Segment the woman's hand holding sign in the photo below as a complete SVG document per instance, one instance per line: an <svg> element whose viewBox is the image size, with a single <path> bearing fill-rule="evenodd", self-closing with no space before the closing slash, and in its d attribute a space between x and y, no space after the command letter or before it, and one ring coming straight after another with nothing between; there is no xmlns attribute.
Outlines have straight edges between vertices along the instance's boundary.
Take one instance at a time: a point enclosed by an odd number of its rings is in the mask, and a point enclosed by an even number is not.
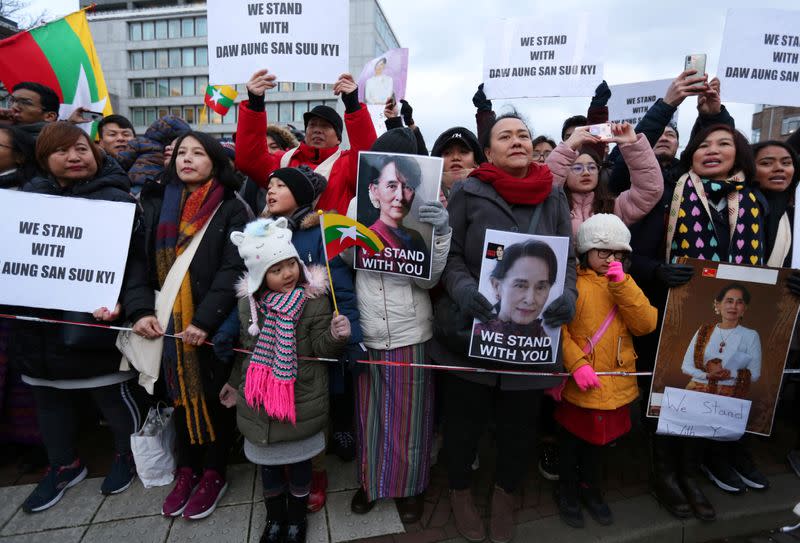
<svg viewBox="0 0 800 543"><path fill-rule="evenodd" d="M431 224L434 228L435 235L444 235L448 233L450 229L449 224L449 218L448 213L440 201L431 201L420 205L418 212L418 222Z"/></svg>
<svg viewBox="0 0 800 543"><path fill-rule="evenodd" d="M117 319L121 312L121 305L117 303L113 311L109 311L108 307L102 307L98 309L93 312L93 316L97 321L111 322Z"/></svg>
<svg viewBox="0 0 800 543"><path fill-rule="evenodd" d="M477 285L471 285L461 290L456 298L456 301L460 308L463 314L471 318L476 318L485 323L493 318L493 305L479 291Z"/></svg>

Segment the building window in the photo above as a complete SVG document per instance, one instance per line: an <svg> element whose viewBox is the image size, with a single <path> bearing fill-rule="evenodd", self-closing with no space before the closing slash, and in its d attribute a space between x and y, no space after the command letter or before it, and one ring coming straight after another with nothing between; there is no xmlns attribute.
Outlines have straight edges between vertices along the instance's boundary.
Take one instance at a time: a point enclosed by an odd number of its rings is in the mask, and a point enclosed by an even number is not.
<svg viewBox="0 0 800 543"><path fill-rule="evenodd" d="M272 102L267 102L265 105L266 115L268 123L276 123L278 118L278 107L276 103Z"/></svg>
<svg viewBox="0 0 800 543"><path fill-rule="evenodd" d="M782 119L781 130L781 135L787 135L792 133L800 127L800 116L794 116Z"/></svg>
<svg viewBox="0 0 800 543"><path fill-rule="evenodd" d="M290 122L294 120L293 113L293 102L280 102L279 107L278 117L279 122Z"/></svg>
<svg viewBox="0 0 800 543"><path fill-rule="evenodd" d="M155 53L154 49L149 51L143 51L143 69L155 69Z"/></svg>
<svg viewBox="0 0 800 543"><path fill-rule="evenodd" d="M233 105L224 116L223 121L224 124L236 124L236 114L237 108Z"/></svg>
<svg viewBox="0 0 800 543"><path fill-rule="evenodd" d="M195 122L195 107L183 107L183 118L187 123L192 124Z"/></svg>
<svg viewBox="0 0 800 543"><path fill-rule="evenodd" d="M168 21L168 35L170 39L180 38L180 19L172 19Z"/></svg>
<svg viewBox="0 0 800 543"><path fill-rule="evenodd" d="M756 143L760 142L761 138L761 129L753 129L752 132L751 139L751 143Z"/></svg>
<svg viewBox="0 0 800 543"><path fill-rule="evenodd" d="M293 89L293 84L290 82L283 82L279 83L280 91L285 92L291 92Z"/></svg>
<svg viewBox="0 0 800 543"><path fill-rule="evenodd" d="M307 91L308 89L308 83L295 83L294 86L294 90L297 91Z"/></svg>
<svg viewBox="0 0 800 543"><path fill-rule="evenodd" d="M169 78L169 84L170 96L181 96L182 90L181 78Z"/></svg>
<svg viewBox="0 0 800 543"><path fill-rule="evenodd" d="M161 49L156 51L156 64L159 69L168 68L169 64L168 59L168 50Z"/></svg>
<svg viewBox="0 0 800 543"><path fill-rule="evenodd" d="M158 79L157 82L158 93L158 97L169 97L169 79Z"/></svg>
<svg viewBox="0 0 800 543"><path fill-rule="evenodd" d="M145 41L152 40L155 38L155 34L154 25L153 21L146 21L142 23L142 39Z"/></svg>
<svg viewBox="0 0 800 543"><path fill-rule="evenodd" d="M196 83L198 95L204 95L208 84L208 76L198 76L196 79Z"/></svg>
<svg viewBox="0 0 800 543"><path fill-rule="evenodd" d="M195 32L196 36L207 36L207 21L206 17L200 17L195 19Z"/></svg>
<svg viewBox="0 0 800 543"><path fill-rule="evenodd" d="M317 83L314 83L310 84L310 89L308 90L317 91L323 90L324 86L325 85Z"/></svg>
<svg viewBox="0 0 800 543"><path fill-rule="evenodd" d="M181 27L182 29L181 33L182 37L194 37L195 34L194 29L194 19L188 18L184 19L181 19Z"/></svg>
<svg viewBox="0 0 800 543"><path fill-rule="evenodd" d="M133 98L143 98L143 82L140 80L136 80L131 82L131 93Z"/></svg>
<svg viewBox="0 0 800 543"><path fill-rule="evenodd" d="M140 126L144 125L144 112L142 108L134 108L132 110L133 124L136 126Z"/></svg>
<svg viewBox="0 0 800 543"><path fill-rule="evenodd" d="M192 77L184 77L182 81L183 87L183 96L195 96L195 79Z"/></svg>
<svg viewBox="0 0 800 543"><path fill-rule="evenodd" d="M142 41L142 28L141 23L129 23L129 39L132 41Z"/></svg>
<svg viewBox="0 0 800 543"><path fill-rule="evenodd" d="M145 111L145 123L143 124L150 125L156 121L157 117L156 116L156 112L155 108L146 108Z"/></svg>
<svg viewBox="0 0 800 543"><path fill-rule="evenodd" d="M207 47L199 47L195 49L196 61L196 66L208 66L208 52Z"/></svg>
<svg viewBox="0 0 800 543"><path fill-rule="evenodd" d="M181 66L181 54L180 49L175 48L168 50L169 62L169 68L176 68Z"/></svg>
<svg viewBox="0 0 800 543"><path fill-rule="evenodd" d="M195 65L195 52L194 48L182 48L182 67L191 67Z"/></svg>
<svg viewBox="0 0 800 543"><path fill-rule="evenodd" d="M145 80L145 98L152 98L156 97L156 85L154 80Z"/></svg>
<svg viewBox="0 0 800 543"><path fill-rule="evenodd" d="M323 105L323 102L321 101L311 101L310 103L309 101L309 106L310 110L317 106L322 105Z"/></svg>
<svg viewBox="0 0 800 543"><path fill-rule="evenodd" d="M295 101L294 112L295 121L303 122L303 114L308 111L309 103L305 101L300 101L296 102Z"/></svg>
<svg viewBox="0 0 800 543"><path fill-rule="evenodd" d="M142 69L143 60L141 51L132 51L130 54L130 66L132 70L138 70Z"/></svg>
<svg viewBox="0 0 800 543"><path fill-rule="evenodd" d="M161 118L166 116L170 113L167 107L159 107L157 111L157 118Z"/></svg>
<svg viewBox="0 0 800 543"><path fill-rule="evenodd" d="M155 22L155 38L160 40L167 39L168 35L168 24L166 20L159 20Z"/></svg>

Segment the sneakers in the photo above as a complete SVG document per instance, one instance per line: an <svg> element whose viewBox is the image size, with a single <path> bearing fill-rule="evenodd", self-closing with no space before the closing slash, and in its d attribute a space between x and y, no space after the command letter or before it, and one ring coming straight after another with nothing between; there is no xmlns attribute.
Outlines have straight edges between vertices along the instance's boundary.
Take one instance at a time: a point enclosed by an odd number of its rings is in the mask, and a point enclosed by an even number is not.
<svg viewBox="0 0 800 543"><path fill-rule="evenodd" d="M613 515L608 505L603 499L601 492L597 488L581 484L578 489L578 495L581 502L595 521L602 525L607 526L613 524L614 520Z"/></svg>
<svg viewBox="0 0 800 543"><path fill-rule="evenodd" d="M560 482L556 488L554 497L558 508L560 517L564 523L574 528L584 528L584 521L578 497L577 484Z"/></svg>
<svg viewBox="0 0 800 543"><path fill-rule="evenodd" d="M710 455L707 459L701 466L702 470L716 486L725 491L730 493L739 494L746 490L747 486L742 479L736 472L728 460L720 457L719 455Z"/></svg>
<svg viewBox="0 0 800 543"><path fill-rule="evenodd" d="M541 449L538 465L538 471L544 478L550 481L559 481L559 466L558 447L553 443L543 443Z"/></svg>
<svg viewBox="0 0 800 543"><path fill-rule="evenodd" d="M122 454L116 453L109 473L104 480L101 486L101 493L104 495L111 495L121 493L130 487L136 476L136 469L132 453Z"/></svg>
<svg viewBox="0 0 800 543"><path fill-rule="evenodd" d="M333 432L332 441L330 451L338 456L342 461L347 462L354 461L356 454L355 440L352 432L346 431L348 432Z"/></svg>
<svg viewBox="0 0 800 543"><path fill-rule="evenodd" d="M317 471L312 471L312 476L308 502L307 504L308 512L316 512L322 509L326 502L326 493L328 485L327 471L323 470Z"/></svg>
<svg viewBox="0 0 800 543"><path fill-rule="evenodd" d="M787 456L787 460L790 466L799 478L800 476L800 449L794 449L789 452Z"/></svg>
<svg viewBox="0 0 800 543"><path fill-rule="evenodd" d="M23 504L22 509L27 513L33 513L43 511L55 505L62 497L67 489L79 484L88 474L86 467L77 459L74 463L68 466L54 467L49 467L44 477Z"/></svg>
<svg viewBox="0 0 800 543"><path fill-rule="evenodd" d="M193 492L199 481L199 476L195 474L190 467L182 467L177 469L175 486L165 499L162 506L162 515L172 517L180 516L184 511Z"/></svg>
<svg viewBox="0 0 800 543"><path fill-rule="evenodd" d="M732 469L748 487L758 490L764 490L770 487L769 480L758 470L750 454L739 443L735 449L732 460Z"/></svg>
<svg viewBox="0 0 800 543"><path fill-rule="evenodd" d="M194 520L205 518L212 514L221 498L223 497L228 487L227 482L216 470L206 469L202 477L197 485L196 491L192 494L187 503L183 512L183 518Z"/></svg>

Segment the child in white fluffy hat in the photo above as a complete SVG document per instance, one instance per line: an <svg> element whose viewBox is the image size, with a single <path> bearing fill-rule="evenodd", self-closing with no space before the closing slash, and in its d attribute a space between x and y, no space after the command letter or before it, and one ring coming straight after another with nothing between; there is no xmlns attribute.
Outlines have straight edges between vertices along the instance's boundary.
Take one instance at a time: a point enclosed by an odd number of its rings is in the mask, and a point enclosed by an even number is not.
<svg viewBox="0 0 800 543"><path fill-rule="evenodd" d="M324 450L328 413L328 369L324 362L298 360L298 357L336 357L343 351L350 335L350 323L345 316L332 314L325 269L320 266L306 267L299 259L286 218L257 220L247 225L244 232L233 232L231 237L246 265L247 273L238 284L240 296L239 310L244 349L252 350L252 355L240 357L220 395L223 405L237 407L237 424L244 437L244 451L249 460L260 465L267 513L267 521L262 541L305 541L306 525L306 509L311 481L311 458Z"/></svg>
<svg viewBox="0 0 800 543"><path fill-rule="evenodd" d="M578 271L576 284L578 295L574 320L562 327L562 345L564 366L572 375L565 383L555 414L559 427L560 478L556 497L561 517L570 526L583 528L582 503L594 519L604 525L613 524L613 516L602 495L600 484L602 477L602 446L627 433L631 426L629 406L638 396L637 379L632 376L597 376L596 372L636 372L632 335L644 335L654 331L657 321L657 312L631 277L624 272L623 264L631 254L630 233L620 218L612 214L595 214L582 223L577 234Z"/></svg>

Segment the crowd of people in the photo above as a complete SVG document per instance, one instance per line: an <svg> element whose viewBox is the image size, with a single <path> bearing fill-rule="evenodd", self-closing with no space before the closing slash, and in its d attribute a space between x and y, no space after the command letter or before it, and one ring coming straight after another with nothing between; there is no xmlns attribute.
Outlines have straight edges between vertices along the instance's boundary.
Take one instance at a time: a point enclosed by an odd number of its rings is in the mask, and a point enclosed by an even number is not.
<svg viewBox="0 0 800 543"><path fill-rule="evenodd" d="M585 114L566 119L559 140L534 133L517 112L495 114L480 85L474 97L477 131L455 125L438 136L429 154L443 158L441 197L416 204L417 219L434 230L429 280L354 269L358 256L352 248L327 262L317 209L354 216L359 152L429 155L409 102L386 102L386 132L379 138L353 77L344 73L333 86L345 113L321 104L304 114L304 133L267 123L265 103L279 75L263 69L249 79L234 140L220 141L172 115L159 119L141 136L124 116L111 115L98 122L96 142L80 126L80 115L58 121L59 97L37 81L16 84L0 117L0 189L136 204L122 291L117 306L97 308L94 314L5 306L2 313L45 318L52 323L0 319L0 438L9 461L12 451L35 467L36 451L46 452L46 473L22 505L27 514L47 510L88 474L76 450L82 397L89 397L113 432L115 456L101 487L103 494L123 493L137 476L129 437L141 427L147 408L162 400L176 409L175 483L161 505L162 515L196 520L211 515L228 486L227 463L240 433L246 458L260 467L267 520L261 542L305 541L307 514L324 506L327 481L323 460L326 452L356 463L360 487L350 503L354 514L367 514L379 499L395 498L402 522L419 521L433 463L445 460L455 526L468 541L508 542L514 537L514 496L531 465L556 484L554 499L565 524L584 528L584 511L602 525L615 522L603 492L603 451L639 422L648 432L654 494L678 518L715 519L715 509L697 481L705 474L723 490L738 494L770 486L749 453L746 438L729 443L660 435L635 400L650 389L646 379L600 372L652 371L666 293L692 279L692 268L677 261L682 257L779 267L790 265L800 137L749 144L720 100L720 81L689 70L679 74L638 125L612 124L610 141L591 134L587 125L607 122L610 90L603 81ZM751 344L746 368L733 375L712 351L727 338L752 336L739 322L751 296L743 285L731 284L713 300L721 323L699 329L682 365L689 389L735 396L740 387L758 379L761 346ZM543 325L561 330L561 345L552 372L568 372L570 378L422 369L415 363L496 369L503 366L469 355L474 318L486 330L515 328L543 337ZM401 156L380 161L368 191L379 216L372 228L388 247L420 241L401 224L419 185L419 166ZM556 277L557 260L548 245L532 241L507 247L490 279L496 304L478 290L486 229L570 238L563 292L544 307ZM121 366L115 331L66 323L128 325L139 339L163 344L148 371ZM485 432L492 432L496 466L487 527L476 508L471 483ZM687 97L697 97L697 120L679 157L679 133L670 119ZM800 440L788 460L800 477ZM800 297L800 275L792 275L787 288ZM346 130L350 146L339 148ZM139 385L149 379L152 395Z"/></svg>

